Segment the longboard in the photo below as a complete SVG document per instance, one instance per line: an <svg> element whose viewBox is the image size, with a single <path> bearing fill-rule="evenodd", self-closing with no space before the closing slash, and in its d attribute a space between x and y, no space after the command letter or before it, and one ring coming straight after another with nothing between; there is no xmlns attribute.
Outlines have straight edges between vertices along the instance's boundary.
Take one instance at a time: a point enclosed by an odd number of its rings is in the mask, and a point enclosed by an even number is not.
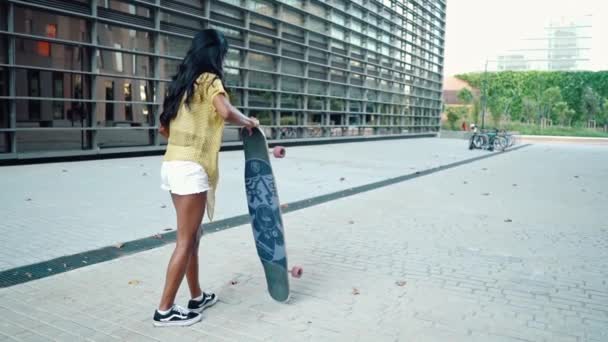
<svg viewBox="0 0 608 342"><path fill-rule="evenodd" d="M242 131L245 159L245 183L248 206L256 249L264 270L269 294L275 301L284 302L289 301L290 291L288 273L295 277L301 276L302 268L296 267L288 272L288 265L284 230L279 199L276 184L269 157L269 151L266 139L262 130L254 128L250 136L248 129ZM274 153L276 157L284 156L284 150L280 153Z"/></svg>

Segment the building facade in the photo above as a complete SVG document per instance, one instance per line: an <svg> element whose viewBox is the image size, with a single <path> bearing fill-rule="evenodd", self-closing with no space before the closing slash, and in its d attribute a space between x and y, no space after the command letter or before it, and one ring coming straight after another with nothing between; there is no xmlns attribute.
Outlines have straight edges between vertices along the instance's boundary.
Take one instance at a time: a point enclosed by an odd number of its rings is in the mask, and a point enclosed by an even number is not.
<svg viewBox="0 0 608 342"><path fill-rule="evenodd" d="M231 45L225 68L231 101L246 114L256 116L274 139L438 132L441 107L446 0L326 0L279 0L0 0L0 160L45 156L57 156L161 150L166 142L158 134L158 117L166 87L189 46L191 37L199 30L210 27L223 31ZM238 129L227 127L224 141L238 141Z"/></svg>

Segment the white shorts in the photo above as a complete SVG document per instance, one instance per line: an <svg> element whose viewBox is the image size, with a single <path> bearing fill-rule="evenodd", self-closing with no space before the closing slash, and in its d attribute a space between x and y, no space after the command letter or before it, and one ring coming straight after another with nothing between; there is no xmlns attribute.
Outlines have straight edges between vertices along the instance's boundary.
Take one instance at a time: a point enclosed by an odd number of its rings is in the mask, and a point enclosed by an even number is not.
<svg viewBox="0 0 608 342"><path fill-rule="evenodd" d="M208 191L210 188L207 174L204 169L200 164L190 161L163 161L161 168L161 188L177 195L187 195L201 193Z"/></svg>

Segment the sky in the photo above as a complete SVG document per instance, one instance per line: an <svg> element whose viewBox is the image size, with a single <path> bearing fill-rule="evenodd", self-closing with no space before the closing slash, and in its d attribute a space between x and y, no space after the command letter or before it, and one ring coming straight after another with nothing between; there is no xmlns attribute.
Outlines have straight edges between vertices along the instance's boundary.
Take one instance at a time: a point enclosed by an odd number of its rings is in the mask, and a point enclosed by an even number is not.
<svg viewBox="0 0 608 342"><path fill-rule="evenodd" d="M590 61L584 63L587 70L608 70L608 0L447 0L446 17L446 35L444 72L446 76L467 72L483 71L486 61L490 59L488 70L496 69L495 61L499 54L507 53L511 50L531 48L533 44L543 44L538 41L524 40L528 38L543 37L544 28L552 20L558 20L563 17L572 18L582 18L589 15L585 20L593 26L589 29L585 29L585 35L593 38L584 41L584 45L591 49L585 52Z"/></svg>

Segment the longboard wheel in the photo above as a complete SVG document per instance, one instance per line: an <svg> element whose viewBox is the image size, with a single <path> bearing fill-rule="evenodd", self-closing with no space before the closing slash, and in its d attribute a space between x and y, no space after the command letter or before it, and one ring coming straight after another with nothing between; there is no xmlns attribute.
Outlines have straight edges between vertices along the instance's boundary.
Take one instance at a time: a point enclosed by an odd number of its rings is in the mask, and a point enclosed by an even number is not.
<svg viewBox="0 0 608 342"><path fill-rule="evenodd" d="M297 278L301 278L301 277L303 273L303 268L299 266L295 266L291 269L291 273L292 277Z"/></svg>
<svg viewBox="0 0 608 342"><path fill-rule="evenodd" d="M275 158L284 158L286 154L286 149L282 146L277 146L272 149L272 153Z"/></svg>

